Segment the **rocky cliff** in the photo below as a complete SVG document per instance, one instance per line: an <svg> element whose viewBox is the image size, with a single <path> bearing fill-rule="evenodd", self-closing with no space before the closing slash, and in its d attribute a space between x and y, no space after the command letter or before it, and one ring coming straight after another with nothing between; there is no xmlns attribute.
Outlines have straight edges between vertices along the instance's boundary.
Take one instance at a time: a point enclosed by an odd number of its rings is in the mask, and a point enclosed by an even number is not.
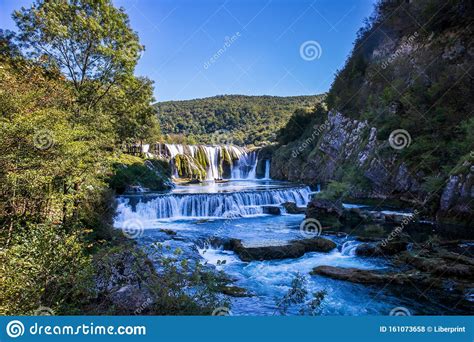
<svg viewBox="0 0 474 342"><path fill-rule="evenodd" d="M293 181L301 181L311 184L325 184L333 180L342 180L345 176L342 167L352 168L356 167L373 184L365 195L375 196L385 196L392 191L419 191L419 185L414 177L410 175L405 164L398 162L394 156L382 157L381 151L388 148L388 142L377 140L377 129L371 126L365 121L352 120L335 111L329 111L327 118L327 122L314 149L310 152L307 158L297 158L300 156L294 151L300 151L306 149L304 141L299 145L292 145L289 163L280 163L280 157L289 151L287 146L277 150L272 161L272 178L287 179Z"/></svg>
<svg viewBox="0 0 474 342"><path fill-rule="evenodd" d="M436 215L438 219L459 222L472 222L472 201L474 197L474 175L473 158L463 161L461 167L454 168L443 182L430 192L421 186L423 181L428 175L424 171L412 172L397 152L392 152L389 140L377 140L377 128L369 125L367 121L361 121L350 119L335 111L330 111L327 116L327 121L314 148L307 138L278 148L274 151L271 165L271 178L281 179L314 185L321 184L323 188L333 181L348 182L348 188L344 196L355 198L399 199L415 207L427 206L425 212L430 216Z"/></svg>
<svg viewBox="0 0 474 342"><path fill-rule="evenodd" d="M474 38L466 29L473 24L474 4L463 1L386 1L379 2L367 26L361 29L356 39L353 51L345 66L338 74L328 94L325 113L315 110L299 139L279 145L273 152L271 172L272 178L326 185L340 195L351 197L390 198L400 200L424 210L427 215L443 220L472 224L473 174L474 122L472 97L474 86L471 70L474 63Z"/></svg>

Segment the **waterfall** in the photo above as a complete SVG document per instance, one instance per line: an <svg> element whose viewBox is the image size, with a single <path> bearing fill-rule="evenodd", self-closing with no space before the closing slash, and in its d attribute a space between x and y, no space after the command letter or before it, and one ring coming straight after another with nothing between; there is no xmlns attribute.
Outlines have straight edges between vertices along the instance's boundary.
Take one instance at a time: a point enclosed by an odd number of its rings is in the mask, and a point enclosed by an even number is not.
<svg viewBox="0 0 474 342"><path fill-rule="evenodd" d="M173 158L179 154L184 154L184 146L179 144L165 144L165 145L169 152L172 159Z"/></svg>
<svg viewBox="0 0 474 342"><path fill-rule="evenodd" d="M252 180L256 179L256 169L258 161L257 153L254 151L250 152L244 153L240 155L237 161L235 161L232 167L231 172L232 179L237 180L248 179Z"/></svg>
<svg viewBox="0 0 474 342"><path fill-rule="evenodd" d="M244 216L244 217L262 214L264 205L277 205L286 202L294 202L299 206L307 206L310 191L310 187L294 187L294 188L226 193L202 194L168 194L146 197L122 196L118 198L118 202L117 215L115 221L115 226L120 227L125 222L129 220L155 220L165 218L227 218Z"/></svg>
<svg viewBox="0 0 474 342"><path fill-rule="evenodd" d="M344 242L341 248L341 254L347 256L355 256L356 254L356 249L359 244L358 242L353 240L349 240L349 241Z"/></svg>
<svg viewBox="0 0 474 342"><path fill-rule="evenodd" d="M220 179L222 176L219 171L219 157L220 147L209 146L205 146L204 148L205 150L208 162L207 179L208 180Z"/></svg>
<svg viewBox="0 0 474 342"><path fill-rule="evenodd" d="M270 180L270 160L267 159L265 162L265 174L264 179L266 180Z"/></svg>
<svg viewBox="0 0 474 342"><path fill-rule="evenodd" d="M227 178L240 180L243 179L256 179L256 171L258 159L256 151L251 151L243 147L231 145L193 145L171 144L156 144L155 149L155 154L161 158L169 159L172 167L174 177L179 178L178 172L175 166L175 158L179 155L184 155L193 158L194 162L202 165L203 161L194 159L198 157L198 150L204 151L204 161L206 164L206 180L212 180L225 178L224 176L223 162L226 161L227 173L230 177L225 177ZM231 161L230 166L228 161L229 156ZM228 158L223 160L225 154ZM162 146L166 147L163 150Z"/></svg>

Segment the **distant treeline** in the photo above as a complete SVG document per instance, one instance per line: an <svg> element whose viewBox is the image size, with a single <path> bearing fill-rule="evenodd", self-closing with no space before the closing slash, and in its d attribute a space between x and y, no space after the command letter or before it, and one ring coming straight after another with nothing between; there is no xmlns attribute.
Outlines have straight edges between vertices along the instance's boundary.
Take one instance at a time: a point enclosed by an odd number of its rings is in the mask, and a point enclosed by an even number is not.
<svg viewBox="0 0 474 342"><path fill-rule="evenodd" d="M226 95L193 100L163 102L155 104L162 132L175 142L181 139L188 143L231 143L239 145L262 145L276 140L276 132L285 125L296 109L312 109L323 100L324 95L284 97L264 96Z"/></svg>

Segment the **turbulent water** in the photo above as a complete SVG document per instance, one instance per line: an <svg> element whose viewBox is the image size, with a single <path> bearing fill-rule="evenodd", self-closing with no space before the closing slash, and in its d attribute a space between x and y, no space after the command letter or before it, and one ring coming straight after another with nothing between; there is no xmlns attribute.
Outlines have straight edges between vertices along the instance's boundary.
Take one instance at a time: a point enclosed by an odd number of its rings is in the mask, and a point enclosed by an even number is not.
<svg viewBox="0 0 474 342"><path fill-rule="evenodd" d="M255 180L257 176L256 172L258 160L258 152L255 150L250 150L246 148L232 145L194 145L172 144L158 144L151 148L150 145L144 145L143 151L149 155L170 160L171 166L173 170L173 176L179 179L179 175L175 167L174 160L178 155L184 155L196 159L200 149L204 151L204 161L200 161L207 165L206 172L206 179L211 180L227 178L227 179L240 180L246 179L249 180ZM221 165L224 152L231 157L232 161L230 168L229 177L224 177L224 173ZM269 164L267 159L264 178L269 179Z"/></svg>
<svg viewBox="0 0 474 342"><path fill-rule="evenodd" d="M307 253L301 258L270 261L242 262L234 253L215 246L202 245L202 240L213 237L241 239L245 245L274 245L306 237L301 234L300 225L305 216L284 214L277 216L263 214L262 207L267 205L276 206L291 201L302 207L306 205L311 194L310 188L281 182L260 180L256 181L243 180L224 183L212 183L178 186L167 194L143 194L118 197L118 212L115 222L116 227L125 229L131 224L144 229L134 237L145 248L156 242L161 242L173 249L178 248L183 251L183 257L199 261L203 264L223 271L235 280L235 285L246 289L253 296L231 299L233 315L269 315L278 314L276 302L286 294L295 276L300 273L305 277L308 293L325 290L325 296L319 315L386 315L395 307L408 307L413 314L438 314L446 309L434 303L415 301L404 292L391 289L361 285L308 274L315 266L323 265L388 270L392 267L382 258L357 257L354 250L360 242L350 237L324 236L335 241L338 247L329 253ZM171 238L163 229L176 231L177 235ZM295 309L290 309L289 314L299 314Z"/></svg>
<svg viewBox="0 0 474 342"><path fill-rule="evenodd" d="M285 202L294 202L300 206L306 206L310 191L309 187L296 187L298 188L276 189L253 191L226 192L210 193L205 194L195 193L191 194L179 193L182 188L177 189L178 193L154 196L130 197L119 197L118 202L118 210L117 223L124 222L131 219L138 219L153 220L165 218L211 218L248 217L254 215L258 215L263 213L262 206L281 204Z"/></svg>

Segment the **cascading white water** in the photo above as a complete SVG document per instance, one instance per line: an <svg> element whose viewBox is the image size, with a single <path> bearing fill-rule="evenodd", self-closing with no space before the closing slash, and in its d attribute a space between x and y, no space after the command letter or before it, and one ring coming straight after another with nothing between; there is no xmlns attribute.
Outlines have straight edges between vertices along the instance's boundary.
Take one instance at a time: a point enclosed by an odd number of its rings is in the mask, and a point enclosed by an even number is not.
<svg viewBox="0 0 474 342"><path fill-rule="evenodd" d="M242 147L231 145L217 145L213 146L205 145L164 144L169 153L166 156L170 159L173 169L173 175L175 178L179 178L178 173L174 166L174 158L178 155L188 155L194 158L197 156L198 147L204 149L206 161L208 166L206 172L207 172L206 179L209 180L220 179L224 178L222 172L224 171L220 168L221 162L220 158L222 157L224 150L230 155L233 161L230 167L230 179L234 179L238 180L245 179L252 180L256 179L256 171L258 159L256 151L250 151L247 149Z"/></svg>
<svg viewBox="0 0 474 342"><path fill-rule="evenodd" d="M257 153L255 151L253 152L245 153L240 155L238 160L234 163L232 167L231 172L232 179L237 180L247 179L250 180L256 180L256 169L258 161Z"/></svg>
<svg viewBox="0 0 474 342"><path fill-rule="evenodd" d="M203 194L171 194L161 195L151 198L142 197L133 199L139 201L132 205L132 198L124 196L118 198L118 202L117 215L115 221L115 226L121 227L125 221L137 219L144 220L153 220L165 218L215 218L258 215L263 212L262 206L267 205L277 205L286 202L294 202L299 206L306 206L308 202L310 191L310 187L293 188L257 191L251 191L227 193Z"/></svg>
<svg viewBox="0 0 474 342"><path fill-rule="evenodd" d="M341 254L345 256L355 256L356 254L356 249L359 244L360 243L354 240L350 240L345 242L344 242L341 248Z"/></svg>
<svg viewBox="0 0 474 342"><path fill-rule="evenodd" d="M265 174L264 179L266 180L270 180L270 160L267 159L265 162Z"/></svg>
<svg viewBox="0 0 474 342"><path fill-rule="evenodd" d="M222 177L219 172L218 162L220 150L220 147L210 146L204 146L204 147L207 157L209 164L207 171L207 180L211 180L218 179L222 178Z"/></svg>
<svg viewBox="0 0 474 342"><path fill-rule="evenodd" d="M173 158L177 155L180 154L184 154L184 146L180 144L165 144L170 154L170 157Z"/></svg>

